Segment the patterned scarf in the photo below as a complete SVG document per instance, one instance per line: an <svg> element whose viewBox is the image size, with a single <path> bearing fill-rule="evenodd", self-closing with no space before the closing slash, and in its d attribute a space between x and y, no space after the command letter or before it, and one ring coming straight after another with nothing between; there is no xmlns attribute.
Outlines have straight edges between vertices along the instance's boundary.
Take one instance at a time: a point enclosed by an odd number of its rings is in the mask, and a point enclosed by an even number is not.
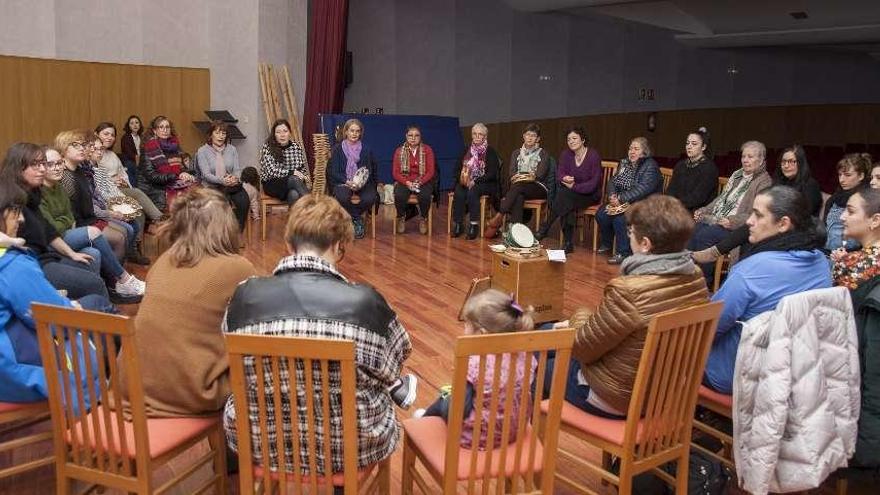
<svg viewBox="0 0 880 495"><path fill-rule="evenodd" d="M346 180L351 182L358 168L358 163L360 158L360 154L362 150L362 142L359 140L353 144L346 138L342 143L342 149L346 157Z"/></svg>
<svg viewBox="0 0 880 495"><path fill-rule="evenodd" d="M416 155L408 143L404 143L401 148L400 154L401 172L404 175L408 175L410 167L410 157L415 157ZM420 177L425 175L425 157L424 148L420 145L418 145L418 167Z"/></svg>
<svg viewBox="0 0 880 495"><path fill-rule="evenodd" d="M522 174L530 174L534 175L540 161L540 155L542 148L536 145L533 149L529 149L523 146L520 150L517 160L517 173Z"/></svg>
<svg viewBox="0 0 880 495"><path fill-rule="evenodd" d="M637 172L644 158L640 159L637 162L633 163L627 158L625 158L620 161L617 174L614 176L613 181L618 192L627 191L634 186Z"/></svg>
<svg viewBox="0 0 880 495"><path fill-rule="evenodd" d="M733 173L714 206L712 215L717 219L725 218L734 213L738 208L749 187L752 180L764 170L764 165L750 175L745 175L742 167Z"/></svg>
<svg viewBox="0 0 880 495"><path fill-rule="evenodd" d="M485 166L486 154L488 146L488 141L486 140L480 145L476 145L472 143L467 154L464 158L464 165L468 168L470 180L472 182L478 178L483 176L485 172Z"/></svg>

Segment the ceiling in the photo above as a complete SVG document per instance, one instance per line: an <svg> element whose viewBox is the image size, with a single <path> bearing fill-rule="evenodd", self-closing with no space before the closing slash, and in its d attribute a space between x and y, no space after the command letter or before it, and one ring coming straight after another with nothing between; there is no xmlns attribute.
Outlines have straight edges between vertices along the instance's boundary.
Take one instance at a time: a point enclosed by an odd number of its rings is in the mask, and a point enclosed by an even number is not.
<svg viewBox="0 0 880 495"><path fill-rule="evenodd" d="M514 9L527 12L560 12L572 15L604 15L652 25L678 32L676 39L689 46L713 48L776 46L806 46L826 49L831 48L866 52L880 59L880 0L609 0L504 0ZM791 13L805 13L807 18L797 19Z"/></svg>

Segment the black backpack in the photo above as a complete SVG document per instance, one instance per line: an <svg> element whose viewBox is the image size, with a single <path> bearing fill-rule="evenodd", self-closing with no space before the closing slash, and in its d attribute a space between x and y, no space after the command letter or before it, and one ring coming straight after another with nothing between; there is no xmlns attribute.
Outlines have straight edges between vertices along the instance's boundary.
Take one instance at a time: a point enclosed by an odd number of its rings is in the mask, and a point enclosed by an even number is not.
<svg viewBox="0 0 880 495"><path fill-rule="evenodd" d="M727 483L731 477L729 470L719 462L700 451L692 449L690 453L688 471L688 495L724 495L727 491ZM632 493L640 495L671 495L675 493L674 489L658 478L649 473L642 473L634 478ZM663 469L674 477L676 473L676 463L672 462L666 465Z"/></svg>

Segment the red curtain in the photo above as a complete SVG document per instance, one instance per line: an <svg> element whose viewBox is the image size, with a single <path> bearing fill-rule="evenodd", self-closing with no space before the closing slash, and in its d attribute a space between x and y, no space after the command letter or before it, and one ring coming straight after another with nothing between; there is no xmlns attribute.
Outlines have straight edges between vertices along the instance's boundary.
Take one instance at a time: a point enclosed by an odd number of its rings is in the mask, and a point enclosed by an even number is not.
<svg viewBox="0 0 880 495"><path fill-rule="evenodd" d="M307 77L303 118L303 138L310 165L313 161L312 133L318 132L317 117L319 113L338 113L342 111L344 98L344 57L346 42L348 7L348 0L323 0L311 3L312 10L307 49Z"/></svg>

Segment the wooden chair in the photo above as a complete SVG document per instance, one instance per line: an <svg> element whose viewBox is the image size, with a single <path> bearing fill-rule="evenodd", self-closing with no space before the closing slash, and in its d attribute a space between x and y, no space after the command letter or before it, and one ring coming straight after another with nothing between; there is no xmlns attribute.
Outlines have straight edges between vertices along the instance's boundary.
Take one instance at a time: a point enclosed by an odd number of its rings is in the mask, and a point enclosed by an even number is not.
<svg viewBox="0 0 880 495"><path fill-rule="evenodd" d="M723 303L715 302L656 315L650 322L634 385L626 420L611 420L589 414L568 403L563 404L561 419L563 431L600 448L603 453L603 466L598 466L566 451L560 450L558 454L600 476L603 480L618 486L620 495L631 494L633 477L649 470L675 488L678 495L687 493L689 451L698 390ZM557 474L559 480L584 493L596 493L567 476ZM677 472L675 478L657 468L671 461L677 461ZM620 458L619 476L610 472L610 454ZM545 401L541 406L542 418L554 412L553 405Z"/></svg>
<svg viewBox="0 0 880 495"><path fill-rule="evenodd" d="M724 255L718 257L715 262L714 274L712 291L713 293L718 291L720 287L723 274L729 270L731 260L729 255Z"/></svg>
<svg viewBox="0 0 880 495"><path fill-rule="evenodd" d="M334 487L344 487L344 494L373 493L390 494L390 476L389 459L358 471L358 429L355 397L356 385L355 344L351 341L227 334L225 338L229 355L231 381L236 413L237 444L240 460L240 493L274 493L280 487L280 493L288 493L288 487L294 488L294 493L302 493L305 486L315 495L322 488L332 494ZM301 474L304 469L309 473L326 472L325 465L318 466L318 453L325 459L332 458L332 435L327 433L327 416L321 421L316 416L316 387L320 389L320 410L329 411L331 390L330 375L338 373L341 386L342 442L340 454L343 458L343 471L332 473L331 477ZM245 461L253 458L252 427L259 428L261 446L270 446L267 420L272 414L276 425L290 426L290 431L276 436L274 445L262 450L263 466ZM281 388L303 392L304 402L299 404L306 411L303 418L299 407L291 407L289 396L282 396ZM249 423L248 391L257 396L258 425ZM251 389L245 376L245 366L255 367L256 389ZM272 404L285 404L290 412L289 422L284 420L282 410ZM299 455L302 446L308 451L308 464L303 466ZM292 368L297 370L292 376L297 383L290 385L288 372ZM318 443L317 430L322 430L323 442ZM372 473L376 474L369 483L364 483ZM306 425L306 430L299 430L302 424ZM285 466L282 474L278 466ZM269 468L265 468L267 455Z"/></svg>
<svg viewBox="0 0 880 495"><path fill-rule="evenodd" d="M727 184L729 179L729 177L719 177L718 179L718 183L717 194L720 195L724 188Z"/></svg>
<svg viewBox="0 0 880 495"><path fill-rule="evenodd" d="M534 226L535 233L539 230L544 217L545 207L547 204L547 199L537 199L533 200L526 200L524 203L524 210L533 210Z"/></svg>
<svg viewBox="0 0 880 495"><path fill-rule="evenodd" d="M29 426L49 419L49 402L44 402L19 403L0 402L0 433L4 434L11 431L18 431ZM0 443L0 453L10 452L10 458L12 451L18 449L27 449L52 439L52 431L47 431L13 438ZM56 460L52 454L48 456L0 469L0 480L44 466L53 464Z"/></svg>
<svg viewBox="0 0 880 495"><path fill-rule="evenodd" d="M734 471L733 448L733 440L732 436L706 423L699 418L695 418L693 422L694 428L719 441L722 446L720 451L714 452L696 443L692 442L691 446L715 459ZM732 396L723 394L712 390L704 385L699 386L697 405L732 421Z"/></svg>
<svg viewBox="0 0 880 495"><path fill-rule="evenodd" d="M598 250L599 228L595 217L603 203L588 208L583 212L584 220L584 231L586 228L587 220L592 217L593 249L594 252ZM607 185L617 170L618 162L602 160L603 176L601 190L601 201L605 201ZM579 239L583 243L583 230Z"/></svg>
<svg viewBox="0 0 880 495"><path fill-rule="evenodd" d="M276 207L290 208L286 201L280 200L267 195L261 190L260 195L261 223L261 241L265 243L267 235L268 214L269 208L278 208Z"/></svg>
<svg viewBox="0 0 880 495"><path fill-rule="evenodd" d="M431 236L433 232L433 222L434 210L433 201L429 205L428 220L427 219L428 227L428 236ZM407 203L409 205L418 205L418 196L415 194L410 194ZM397 224L398 220L396 212L393 216L393 222L392 229L393 235L397 235ZM373 235L375 238L375 233Z"/></svg>
<svg viewBox="0 0 880 495"><path fill-rule="evenodd" d="M662 190L665 195L672 178L673 172L673 168L664 167L660 167L660 171L662 178Z"/></svg>
<svg viewBox="0 0 880 495"><path fill-rule="evenodd" d="M479 238L483 238L486 219L489 212L488 205L489 195L484 195L480 197L480 206L479 223L480 227L479 234ZM448 192L447 217L447 234L451 235L452 229L452 209L454 194L454 192Z"/></svg>
<svg viewBox="0 0 880 495"><path fill-rule="evenodd" d="M34 304L32 308L36 322L41 355L46 372L52 421L58 494L68 494L70 480L79 480L138 494L162 493L207 464L213 463L214 475L192 493L201 493L213 485L219 493L226 493L226 474L225 439L218 417L146 419L140 364L135 346L133 321L126 317L53 306ZM181 467L180 473L156 489L152 477L156 469L207 438L212 449L187 466ZM124 420L119 399L122 395L123 368L130 399L131 422ZM117 364L117 352L121 353L122 365ZM94 353L81 351L91 349Z"/></svg>
<svg viewBox="0 0 880 495"><path fill-rule="evenodd" d="M458 337L454 352L454 375L448 423L436 416L405 420L402 483L402 494L410 495L415 482L424 493L456 494L459 483L466 484L468 493L475 493L478 485L482 485L482 493L487 493L494 479L497 494L505 487L507 493L553 493L559 420L574 335L574 330L540 331ZM527 366L519 399L521 413L514 424L510 414L503 414L500 438L508 438L510 432L517 431L515 442L484 450L479 450L482 424L478 421L474 426L472 447L461 448L460 441L464 416L464 401L469 358L479 356L479 377L475 384L474 417L482 418L485 411L494 418L499 410L501 380L492 380L492 385L486 384L487 355L495 355L494 376L501 376L502 355L507 355L509 365L513 367L523 351L527 360L535 356L537 366L533 377L531 366ZM529 384L534 378L539 385L544 383L548 352L556 350L550 399L551 413L546 421L543 440L538 438L537 429L531 426L526 409L536 410L540 403L540 393L532 397ZM418 459L433 479L442 486L441 490L430 489L415 466ZM508 380L505 389L504 411L511 411L514 393L513 380ZM496 422L492 421L485 427L489 443L498 434ZM491 393L487 410L484 399L487 389Z"/></svg>

